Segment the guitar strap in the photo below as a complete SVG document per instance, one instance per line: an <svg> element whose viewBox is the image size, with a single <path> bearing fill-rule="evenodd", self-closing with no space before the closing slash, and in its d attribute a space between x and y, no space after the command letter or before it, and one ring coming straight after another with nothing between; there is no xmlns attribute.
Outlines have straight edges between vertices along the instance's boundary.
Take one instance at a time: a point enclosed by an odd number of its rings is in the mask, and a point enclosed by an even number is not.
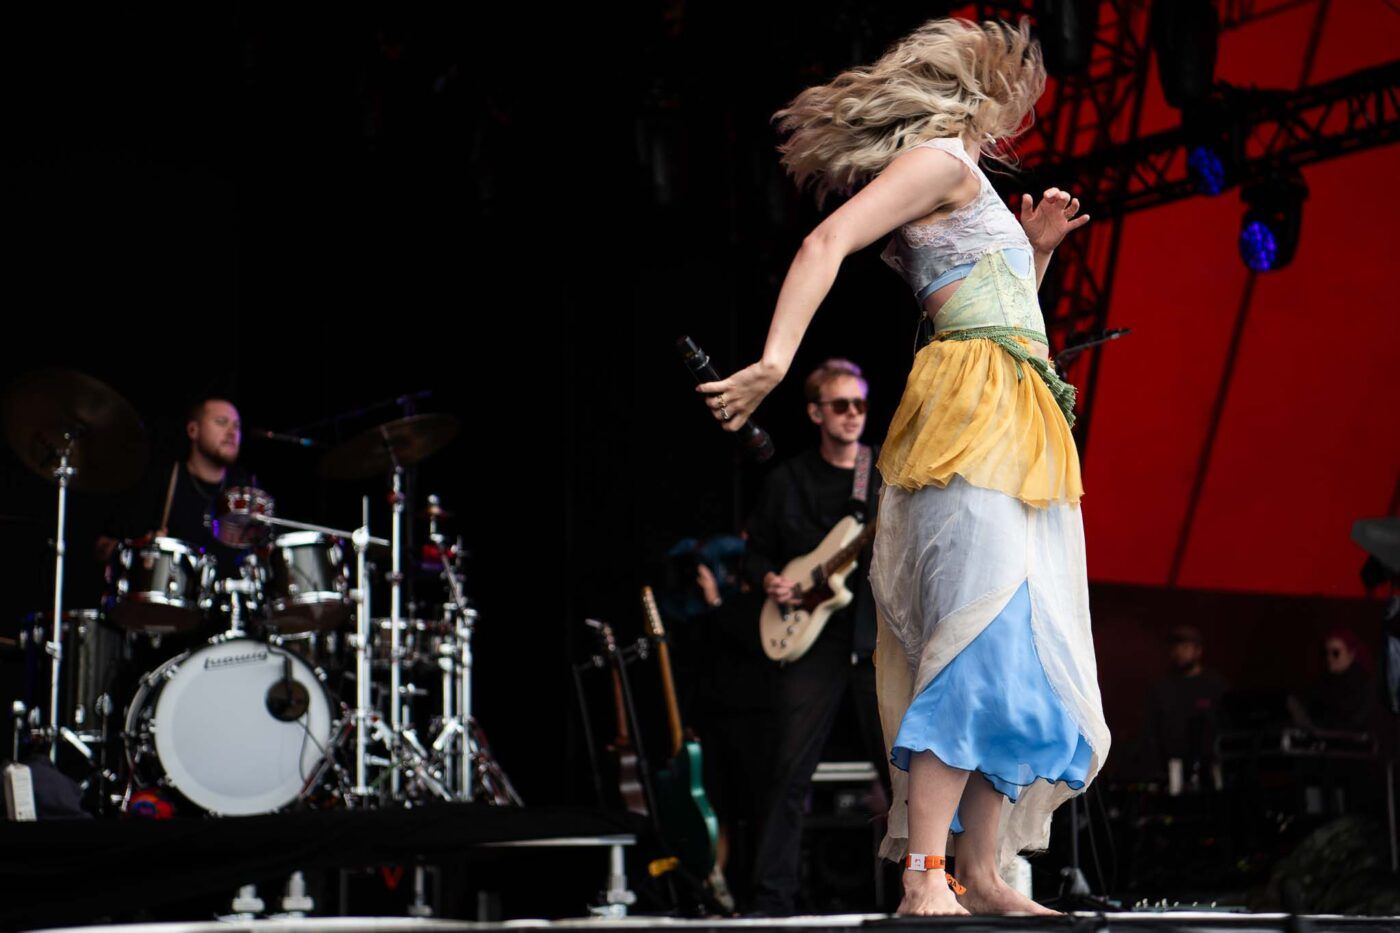
<svg viewBox="0 0 1400 933"><path fill-rule="evenodd" d="M872 448L861 444L858 449L853 478L852 500L863 505L867 502L871 469L873 457Z"/></svg>

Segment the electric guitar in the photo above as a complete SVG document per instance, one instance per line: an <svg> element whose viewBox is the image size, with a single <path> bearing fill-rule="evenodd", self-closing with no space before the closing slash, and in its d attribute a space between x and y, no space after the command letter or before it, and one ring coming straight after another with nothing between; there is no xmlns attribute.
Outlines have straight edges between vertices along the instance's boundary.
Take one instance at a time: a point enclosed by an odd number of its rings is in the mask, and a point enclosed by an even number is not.
<svg viewBox="0 0 1400 933"><path fill-rule="evenodd" d="M760 636L764 652L771 660L789 662L802 657L815 642L832 614L848 605L855 596L845 585L847 577L856 568L858 555L875 534L876 523L865 526L853 516L847 516L837 523L815 549L790 561L780 575L797 582L791 594L801 602L794 605L780 605L770 596L765 602L760 619Z"/></svg>
<svg viewBox="0 0 1400 933"><path fill-rule="evenodd" d="M642 601L648 624L648 633L656 643L670 737L670 759L665 768L657 772L655 783L657 803L663 833L674 853L689 872L702 879L709 877L715 866L719 832L718 820L709 802L703 785L701 747L696 738L686 736L681 720L665 632L651 588L642 587Z"/></svg>
<svg viewBox="0 0 1400 933"><path fill-rule="evenodd" d="M619 792L625 807L630 811L645 816L650 815L645 792L641 780L639 761L630 734L623 684L618 667L624 662L611 629L606 623L598 623L598 630L605 654L609 660L616 714L616 735L607 748L613 759Z"/></svg>

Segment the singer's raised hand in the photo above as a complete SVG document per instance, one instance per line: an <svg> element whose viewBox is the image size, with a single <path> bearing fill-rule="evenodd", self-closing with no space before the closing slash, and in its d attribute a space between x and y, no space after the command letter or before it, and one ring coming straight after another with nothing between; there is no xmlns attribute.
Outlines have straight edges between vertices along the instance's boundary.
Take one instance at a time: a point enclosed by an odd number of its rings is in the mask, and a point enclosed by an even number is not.
<svg viewBox="0 0 1400 933"><path fill-rule="evenodd" d="M760 361L736 372L720 381L697 384L696 391L708 396L706 403L725 431L732 432L738 431L748 420L761 402L781 380L783 373L776 366Z"/></svg>

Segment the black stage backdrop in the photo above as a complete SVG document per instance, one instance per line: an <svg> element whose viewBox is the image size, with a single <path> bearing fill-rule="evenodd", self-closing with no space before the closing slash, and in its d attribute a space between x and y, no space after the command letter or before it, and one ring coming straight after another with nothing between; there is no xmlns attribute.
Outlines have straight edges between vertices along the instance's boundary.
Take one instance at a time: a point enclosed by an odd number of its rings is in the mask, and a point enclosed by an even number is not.
<svg viewBox="0 0 1400 933"><path fill-rule="evenodd" d="M440 492L473 554L469 590L483 614L477 646L477 713L527 800L593 801L567 664L590 648L581 620L592 614L640 636L636 588L652 577L656 555L682 535L728 530L745 511L763 468L741 468L697 401L672 347L681 332L695 336L725 372L756 358L787 260L816 214L780 175L767 116L806 80L801 56L860 57L872 38L848 35L830 50L832 32L810 5L754 12L736 29L735 10L691 11L681 37L665 3L644 10L470 6L409 13L387 5L320 14L270 5L239 9L27 11L10 20L8 144L0 157L8 222L6 377L46 364L76 368L112 384L147 418L157 463L182 451L182 413L190 396L209 390L234 395L249 426L289 429L410 392L432 392L416 410L450 412L462 419L462 436L416 471L415 500ZM872 435L893 411L913 333L914 306L871 255L860 255L815 326L790 377L762 410L782 458L814 440L801 412L801 375L831 354L854 357L875 374ZM24 614L52 601L53 491L6 451L0 473L4 576L0 628L12 636ZM243 458L289 518L354 524L360 495L374 495L376 530L386 532L385 482L327 483L316 480L314 455L245 436ZM71 505L68 605L92 605L99 596L91 540L114 501L76 494ZM400 414L389 406L315 433L330 441ZM20 690L20 664L3 667L6 696Z"/></svg>
<svg viewBox="0 0 1400 933"><path fill-rule="evenodd" d="M451 412L463 422L458 440L416 470L413 505L440 493L470 548L469 589L482 614L476 654L478 716L528 802L594 803L568 666L592 648L581 621L596 615L630 638L641 632L636 588L657 578L658 557L676 538L733 529L748 509L764 468L738 465L674 356L675 338L692 334L727 372L756 358L788 260L821 213L780 172L770 115L806 85L873 57L939 7L894 4L858 13L854 1L682 4L677 0L639 5L453 5L411 10L383 3L319 12L278 5L67 8L37 5L5 14L3 187L7 380L41 364L74 367L110 383L147 418L157 462L180 451L185 403L206 391L233 395L248 426L293 429L407 393L431 392L417 410ZM759 411L783 458L816 440L802 413L801 378L827 356L848 356L867 368L873 398L867 439L882 437L907 373L917 312L907 292L877 259L878 245L850 258L787 378ZM54 491L5 450L0 457L0 635L13 636L24 614L50 604ZM288 517L353 525L362 494L374 497L376 531L388 531L383 482L321 483L313 455L246 436L243 458ZM93 606L98 594L90 543L113 500L75 494L71 509L68 605ZM314 432L330 442L402 413L392 405ZM1117 596L1099 604L1099 642L1129 610ZM1128 721L1139 698L1105 688L1110 720ZM0 665L0 698L20 691L21 665L12 653ZM1134 686L1160 674L1156 651L1136 659ZM1227 600L1213 614L1228 622L1241 605Z"/></svg>
<svg viewBox="0 0 1400 933"><path fill-rule="evenodd" d="M471 551L470 590L483 615L476 650L478 715L526 800L593 802L567 664L591 648L581 619L598 615L630 637L641 633L636 587L652 578L657 554L678 537L730 529L745 512L763 469L736 467L728 445L696 400L672 346L682 332L696 337L724 372L756 358L786 262L817 213L780 174L767 118L827 56L834 67L878 47L868 35L832 39L811 6L781 5L737 19L737 7L692 12L684 39L674 37L671 4L646 9L459 6L411 13L385 5L318 13L284 8L31 10L6 17L16 46L4 63L8 143L0 154L7 228L5 377L42 365L70 366L110 383L139 409L153 434L154 463L180 453L186 402L205 391L233 395L249 427L295 428L406 393L431 391L416 410L452 412L464 426L453 445L418 468L413 493L442 495ZM913 335L914 306L872 254L854 258L793 369L761 413L783 457L815 440L801 413L800 377L826 356L854 357L872 374L871 437L879 437L898 397ZM54 487L31 475L7 449L0 457L0 633L14 635L23 614L50 605ZM289 518L354 524L361 494L373 495L376 531L388 531L383 482L326 484L315 477L315 455L245 436L243 458ZM90 542L114 501L76 493L71 504L67 606L93 606L99 594ZM331 441L402 413L391 406L313 433ZM7 699L20 690L21 665L10 655L0 684ZM911 10L889 35L918 20Z"/></svg>

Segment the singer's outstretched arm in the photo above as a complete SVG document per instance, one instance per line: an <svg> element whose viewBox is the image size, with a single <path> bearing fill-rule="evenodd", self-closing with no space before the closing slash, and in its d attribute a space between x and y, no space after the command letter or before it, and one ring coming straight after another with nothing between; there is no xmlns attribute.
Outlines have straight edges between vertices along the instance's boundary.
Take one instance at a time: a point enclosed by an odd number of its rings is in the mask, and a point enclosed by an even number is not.
<svg viewBox="0 0 1400 933"><path fill-rule="evenodd" d="M1067 233L1085 225L1089 222L1090 214L1075 216L1080 208L1080 202L1067 191L1055 187L1046 190L1039 204L1034 204L1030 193L1022 193L1019 220L1033 248L1037 290L1042 285L1054 249Z"/></svg>
<svg viewBox="0 0 1400 933"><path fill-rule="evenodd" d="M780 291L761 359L726 379L697 386L697 390L711 397L706 401L718 419L722 408L729 416L722 426L729 431L737 431L787 372L818 306L830 291L843 259L906 223L922 218L954 201L970 170L952 155L929 148L907 150L807 235L793 260Z"/></svg>

